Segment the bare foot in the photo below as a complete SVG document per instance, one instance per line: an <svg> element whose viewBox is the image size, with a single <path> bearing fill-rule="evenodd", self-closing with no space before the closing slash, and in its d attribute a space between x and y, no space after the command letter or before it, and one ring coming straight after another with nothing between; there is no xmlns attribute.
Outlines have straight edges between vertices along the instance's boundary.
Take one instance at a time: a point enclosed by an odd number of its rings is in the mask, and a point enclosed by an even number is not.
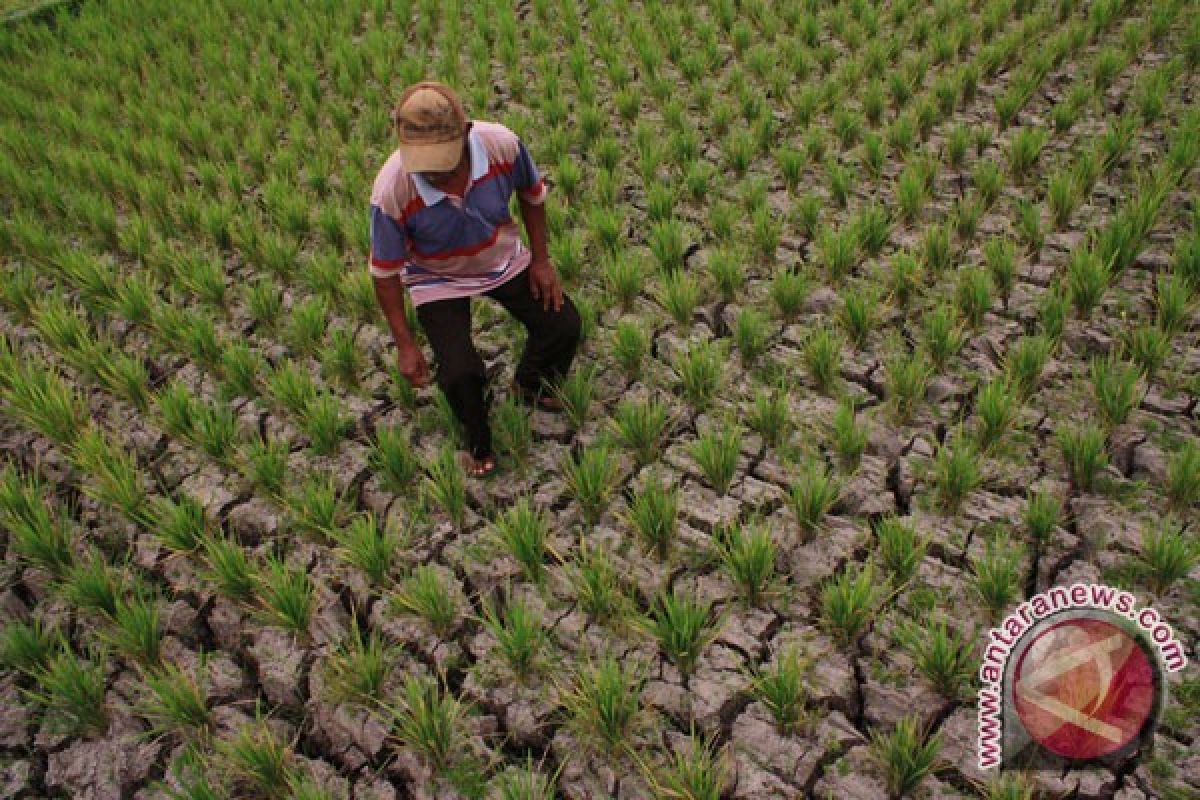
<svg viewBox="0 0 1200 800"><path fill-rule="evenodd" d="M477 460L468 453L464 453L462 459L464 468L474 477L479 478L487 477L495 471L496 467L496 460L494 455L487 455Z"/></svg>

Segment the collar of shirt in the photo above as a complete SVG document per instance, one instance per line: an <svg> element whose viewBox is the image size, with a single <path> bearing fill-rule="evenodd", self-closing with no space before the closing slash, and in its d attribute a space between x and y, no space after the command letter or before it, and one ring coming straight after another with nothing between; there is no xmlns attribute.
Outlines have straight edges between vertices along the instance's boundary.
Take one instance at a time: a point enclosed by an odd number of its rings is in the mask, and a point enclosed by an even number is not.
<svg viewBox="0 0 1200 800"><path fill-rule="evenodd" d="M485 146L472 127L467 136L468 152L470 163L470 174L467 189L468 190L489 171L489 160ZM415 186L425 206L433 206L447 196L446 193L434 187L418 173L413 173L412 178Z"/></svg>

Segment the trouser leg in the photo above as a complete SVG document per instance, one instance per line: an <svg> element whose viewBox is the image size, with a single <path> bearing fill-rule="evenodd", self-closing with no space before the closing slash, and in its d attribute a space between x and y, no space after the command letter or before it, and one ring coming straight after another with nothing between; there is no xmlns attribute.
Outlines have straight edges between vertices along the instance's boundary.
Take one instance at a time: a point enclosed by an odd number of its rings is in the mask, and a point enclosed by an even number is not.
<svg viewBox="0 0 1200 800"><path fill-rule="evenodd" d="M547 387L557 386L569 369L579 345L581 324L577 308L565 294L561 310L545 309L541 300L534 299L530 290L528 272L524 270L506 283L487 293L525 326L528 334L524 351L516 369L516 381L523 390L536 393Z"/></svg>
<svg viewBox="0 0 1200 800"><path fill-rule="evenodd" d="M457 298L423 303L416 308L418 318L432 348L436 367L436 381L466 433L468 447L475 459L491 454L491 440L488 419L490 397L486 391L487 376L485 366L474 345L471 334L470 298Z"/></svg>

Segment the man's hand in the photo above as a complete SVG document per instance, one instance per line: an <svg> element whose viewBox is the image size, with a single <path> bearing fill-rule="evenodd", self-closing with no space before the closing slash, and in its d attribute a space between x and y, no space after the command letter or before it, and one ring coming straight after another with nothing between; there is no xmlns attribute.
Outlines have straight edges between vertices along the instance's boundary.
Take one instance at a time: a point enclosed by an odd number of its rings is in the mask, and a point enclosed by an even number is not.
<svg viewBox="0 0 1200 800"><path fill-rule="evenodd" d="M535 300L542 300L544 310L552 308L557 312L561 310L563 302L563 295L561 283L555 267L548 259L533 261L528 268L531 293Z"/></svg>
<svg viewBox="0 0 1200 800"><path fill-rule="evenodd" d="M423 387L429 383L430 375L428 364L419 346L413 343L398 347L398 364L400 372L415 388Z"/></svg>

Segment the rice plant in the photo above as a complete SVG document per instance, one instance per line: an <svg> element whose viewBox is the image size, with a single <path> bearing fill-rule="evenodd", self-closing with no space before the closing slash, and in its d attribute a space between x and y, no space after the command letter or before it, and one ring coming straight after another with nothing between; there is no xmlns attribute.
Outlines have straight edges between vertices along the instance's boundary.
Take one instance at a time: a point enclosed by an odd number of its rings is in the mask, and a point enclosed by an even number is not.
<svg viewBox="0 0 1200 800"><path fill-rule="evenodd" d="M1048 491L1043 490L1030 495L1023 513L1023 522L1033 540L1040 543L1048 541L1050 535L1058 525L1060 520L1062 509L1060 500Z"/></svg>
<svg viewBox="0 0 1200 800"><path fill-rule="evenodd" d="M886 397L894 419L902 424L911 420L920 404L924 399L927 387L932 371L920 353L901 351L890 358L885 364Z"/></svg>
<svg viewBox="0 0 1200 800"><path fill-rule="evenodd" d="M579 505L585 521L593 525L599 518L616 488L619 467L615 457L606 441L583 448L577 456L565 455L561 467L564 480L570 493Z"/></svg>
<svg viewBox="0 0 1200 800"><path fill-rule="evenodd" d="M497 515L488 531L489 538L500 546L516 560L529 580L540 583L544 573L550 522L543 511L533 506L528 496L521 496L514 504Z"/></svg>
<svg viewBox="0 0 1200 800"><path fill-rule="evenodd" d="M777 656L770 666L755 669L751 677L751 691L756 700L764 705L771 714L780 733L787 735L799 732L808 722L806 708L808 697L808 687L813 661L811 657L802 657L794 644L788 646Z"/></svg>
<svg viewBox="0 0 1200 800"><path fill-rule="evenodd" d="M389 578L397 550L400 544L399 538L388 526L379 523L371 512L352 518L348 525L331 527L328 532L337 545L336 553L342 561L360 570L377 586L385 585Z"/></svg>
<svg viewBox="0 0 1200 800"><path fill-rule="evenodd" d="M340 702L352 702L370 705L382 701L384 689L398 654L395 647L387 644L376 630L365 631L355 617L348 631L322 664L323 683L330 699Z"/></svg>
<svg viewBox="0 0 1200 800"><path fill-rule="evenodd" d="M681 225L675 218L652 223L648 236L647 243L661 270L669 273L677 270L683 266L684 256L686 249L685 234Z"/></svg>
<svg viewBox="0 0 1200 800"><path fill-rule="evenodd" d="M698 410L702 410L710 404L723 383L724 377L723 361L724 354L720 345L710 339L692 343L686 350L681 350L676 354L673 366L679 378L680 386L686 399Z"/></svg>
<svg viewBox="0 0 1200 800"><path fill-rule="evenodd" d="M394 425L378 428L368 456L368 462L375 474L379 475L382 484L391 492L400 492L408 490L419 471L419 461L411 443L409 431L403 426Z"/></svg>
<svg viewBox="0 0 1200 800"><path fill-rule="evenodd" d="M842 292L842 304L838 312L838 318L855 348L862 348L866 343L868 337L877 324L879 315L878 299L873 289L869 288L862 289L852 286Z"/></svg>
<svg viewBox="0 0 1200 800"><path fill-rule="evenodd" d="M631 378L637 378L641 373L642 366L649 349L649 343L647 334L643 326L636 321L621 319L616 325L613 336L612 349L613 357L626 375Z"/></svg>
<svg viewBox="0 0 1200 800"><path fill-rule="evenodd" d="M145 590L138 588L128 596L117 599L112 615L112 627L100 637L115 649L146 666L153 667L159 664L162 632L159 607L154 597Z"/></svg>
<svg viewBox="0 0 1200 800"><path fill-rule="evenodd" d="M253 437L246 445L244 451L246 475L254 484L270 493L279 493L282 489L287 470L287 459L289 452L288 443L282 439Z"/></svg>
<svg viewBox="0 0 1200 800"><path fill-rule="evenodd" d="M888 516L880 519L876 527L881 561L892 577L893 585L904 585L911 580L924 557L927 547L927 540L919 536L910 525L893 516Z"/></svg>
<svg viewBox="0 0 1200 800"><path fill-rule="evenodd" d="M1172 506L1180 511L1185 510L1200 501L1200 448L1193 439L1189 439L1168 459L1166 481L1166 494Z"/></svg>
<svg viewBox="0 0 1200 800"><path fill-rule="evenodd" d="M624 611L626 604L616 567L606 549L588 544L585 539L569 569L572 587L581 609L595 620L608 620L617 616Z"/></svg>
<svg viewBox="0 0 1200 800"><path fill-rule="evenodd" d="M1168 518L1155 527L1146 526L1142 532L1141 549L1137 557L1137 564L1151 590L1160 597L1170 591L1174 584L1186 577L1200 560L1200 550L1193 535L1186 533L1182 525Z"/></svg>
<svg viewBox="0 0 1200 800"><path fill-rule="evenodd" d="M760 605L772 592L776 579L777 549L769 530L760 525L752 525L747 528L737 524L729 526L718 526L714 531L715 544L723 568L737 587L744 603L751 607Z"/></svg>
<svg viewBox="0 0 1200 800"><path fill-rule="evenodd" d="M975 406L975 414L978 419L978 423L975 433L976 442L983 452L988 452L999 443L1012 430L1018 411L1017 398L1007 380L1003 378L996 378L982 385L976 393Z"/></svg>
<svg viewBox="0 0 1200 800"><path fill-rule="evenodd" d="M30 563L57 577L68 573L75 562L73 544L76 537L67 514L53 513L42 497L43 487L33 475L22 475L10 467L6 466L0 470L0 518L8 532L10 546L14 552Z"/></svg>
<svg viewBox="0 0 1200 800"><path fill-rule="evenodd" d="M1072 216L1082 200L1076 176L1071 172L1060 170L1051 176L1047 182L1046 201L1050 210L1055 229L1062 230L1066 228Z"/></svg>
<svg viewBox="0 0 1200 800"><path fill-rule="evenodd" d="M1182 331L1196 306L1193 297L1195 289L1189 286L1183 278L1177 275L1160 275L1156 277L1155 315L1158 328L1168 336L1173 336Z"/></svg>
<svg viewBox="0 0 1200 800"><path fill-rule="evenodd" d="M537 669L547 637L541 615L520 598L511 598L500 613L486 602L483 609L483 625L496 641L496 649L512 672L519 677L526 677Z"/></svg>
<svg viewBox="0 0 1200 800"><path fill-rule="evenodd" d="M136 712L148 722L152 732L160 734L178 731L189 737L199 738L208 734L212 724L212 712L208 705L204 683L202 678L174 664L167 663L144 673L145 695L135 707ZM205 669L202 659L200 669Z"/></svg>
<svg viewBox="0 0 1200 800"><path fill-rule="evenodd" d="M959 353L965 343L965 333L958 319L958 314L953 306L943 303L936 306L924 315L922 322L923 341L933 367L939 371L944 369L952 358Z"/></svg>
<svg viewBox="0 0 1200 800"><path fill-rule="evenodd" d="M810 537L841 495L841 483L828 469L824 464L809 462L801 470L797 478L790 487L788 500L801 530Z"/></svg>
<svg viewBox="0 0 1200 800"><path fill-rule="evenodd" d="M894 797L904 796L914 790L933 769L938 752L941 746L941 731L930 734L925 730L918 715L914 714L901 719L890 734L884 734L878 730L871 730L871 752L884 771L885 781L889 794Z"/></svg>
<svg viewBox="0 0 1200 800"><path fill-rule="evenodd" d="M210 534L201 541L206 565L203 575L224 595L235 600L248 601L257 591L257 574L256 569L249 559L244 548L236 541L222 536Z"/></svg>
<svg viewBox="0 0 1200 800"><path fill-rule="evenodd" d="M1112 279L1112 273L1108 262L1101 260L1094 251L1082 249L1072 253L1068 263L1066 275L1066 285L1071 304L1080 318L1086 318L1100 302Z"/></svg>
<svg viewBox="0 0 1200 800"><path fill-rule="evenodd" d="M1022 181L1026 178L1038 159L1048 137L1044 129L1033 127L1023 127L1017 130L1010 141L1008 155L1009 170L1017 181Z"/></svg>
<svg viewBox="0 0 1200 800"><path fill-rule="evenodd" d="M566 713L569 728L587 740L596 744L606 753L614 754L628 746L629 738L636 732L641 711L641 697L646 678L638 666L605 653L597 662L590 659L575 669L569 680L559 686L559 701Z"/></svg>
<svg viewBox="0 0 1200 800"><path fill-rule="evenodd" d="M700 468L708 484L720 495L727 494L736 472L742 437L742 432L735 422L729 420L715 430L711 429L700 435L690 448L690 454Z"/></svg>
<svg viewBox="0 0 1200 800"><path fill-rule="evenodd" d="M625 252L618 252L606 259L603 268L603 274L605 286L610 295L614 296L622 309L629 310L642 291L645 283L645 275L641 261Z"/></svg>
<svg viewBox="0 0 1200 800"><path fill-rule="evenodd" d="M680 271L664 276L658 296L659 300L675 322L683 326L689 326L692 322L695 309L701 299L701 286L690 273Z"/></svg>
<svg viewBox="0 0 1200 800"><path fill-rule="evenodd" d="M949 511L956 511L968 495L982 484L983 480L979 460L979 451L972 441L962 436L956 436L953 441L949 439L941 444L936 452L931 465L931 476L937 500L942 508Z"/></svg>
<svg viewBox="0 0 1200 800"><path fill-rule="evenodd" d="M298 774L294 753L288 743L281 740L262 717L256 716L255 720L244 724L232 738L216 740L214 748L219 757L218 764L234 783L243 787L242 791L268 798L285 798Z"/></svg>
<svg viewBox="0 0 1200 800"><path fill-rule="evenodd" d="M285 561L272 556L267 559L257 589L264 617L269 621L300 636L306 636L315 604L315 587L306 569L289 566Z"/></svg>
<svg viewBox="0 0 1200 800"><path fill-rule="evenodd" d="M826 582L821 591L821 623L841 644L850 645L856 641L876 612L876 607L880 601L879 590L875 582L874 566L868 561L865 565L848 564L839 574Z"/></svg>
<svg viewBox="0 0 1200 800"><path fill-rule="evenodd" d="M842 343L840 337L830 328L822 326L813 330L805 340L803 352L804 363L811 378L821 391L827 393L831 390L840 373Z"/></svg>
<svg viewBox="0 0 1200 800"><path fill-rule="evenodd" d="M35 430L60 445L70 445L86 427L89 411L83 397L67 383L55 369L34 368L23 364L16 372L6 377L4 396L8 414L19 423Z"/></svg>
<svg viewBox="0 0 1200 800"><path fill-rule="evenodd" d="M653 635L662 651L675 665L685 677L691 675L699 658L707 646L718 634L719 628L710 602L676 589L668 593L662 592L655 596L646 625L647 630Z"/></svg>
<svg viewBox="0 0 1200 800"><path fill-rule="evenodd" d="M989 273L983 269L967 266L959 271L955 287L955 301L962 315L972 329L977 330L982 326L985 314L991 309L993 287Z"/></svg>
<svg viewBox="0 0 1200 800"><path fill-rule="evenodd" d="M855 265L859 246L857 229L849 224L840 228L825 227L820 230L817 241L818 260L827 270L832 281L838 282L845 278Z"/></svg>
<svg viewBox="0 0 1200 800"><path fill-rule="evenodd" d="M46 724L50 730L73 734L92 732L102 733L108 727L109 715L106 705L106 672L103 661L103 653L98 654L100 658L82 657L63 647L33 672L35 689L23 690L33 700L46 710Z"/></svg>
<svg viewBox="0 0 1200 800"><path fill-rule="evenodd" d="M654 480L647 483L631 497L625 519L646 546L653 550L660 559L665 559L668 555L676 537L679 499L677 487L665 485L657 475Z"/></svg>
<svg viewBox="0 0 1200 800"><path fill-rule="evenodd" d="M669 762L658 770L651 780L656 796L667 798L687 798L691 800L719 800L729 785L731 776L727 763L719 750L715 736L704 738L696 736L694 730L688 737L686 745L672 751Z"/></svg>
<svg viewBox="0 0 1200 800"><path fill-rule="evenodd" d="M746 274L742 256L739 252L731 248L722 248L713 251L709 256L707 265L708 271L722 298L727 302L731 302L735 300L738 293L746 283Z"/></svg>
<svg viewBox="0 0 1200 800"><path fill-rule="evenodd" d="M1021 564L1024 554L1023 549L1018 543L1012 542L1004 535L988 539L983 553L972 559L972 567L974 588L984 605L995 619L1021 594Z"/></svg>
<svg viewBox="0 0 1200 800"><path fill-rule="evenodd" d="M1045 365L1052 349L1051 342L1043 335L1021 337L1012 344L1005 357L1004 370L1012 386L1021 398L1027 398L1038 388Z"/></svg>
<svg viewBox="0 0 1200 800"><path fill-rule="evenodd" d="M393 606L400 612L415 615L423 619L441 636L447 635L458 620L459 609L441 573L430 564L423 564L414 568L391 598Z"/></svg>
<svg viewBox="0 0 1200 800"><path fill-rule="evenodd" d="M932 275L940 275L948 270L954 255L951 234L949 227L945 225L930 225L924 231L921 242L921 252L922 262L926 270Z"/></svg>
<svg viewBox="0 0 1200 800"><path fill-rule="evenodd" d="M452 445L446 444L440 448L434 460L428 465L422 485L425 492L448 516L456 526L461 526L465 520L467 498L464 471Z"/></svg>
<svg viewBox="0 0 1200 800"><path fill-rule="evenodd" d="M0 664L6 668L27 673L32 673L46 666L55 653L61 651L63 644L62 634L58 629L50 626L44 626L40 619L34 617L28 622L17 620L9 620L0 631Z"/></svg>
<svg viewBox="0 0 1200 800"><path fill-rule="evenodd" d="M669 408L657 398L642 400L623 398L618 404L612 415L612 426L615 434L622 445L632 452L639 466L645 466L654 460L662 447L669 419Z"/></svg>
<svg viewBox="0 0 1200 800"><path fill-rule="evenodd" d="M898 628L896 636L899 642L912 658L917 669L943 697L955 700L960 699L969 685L977 667L971 639L948 627L944 616L939 615L935 624L910 622Z"/></svg>
<svg viewBox="0 0 1200 800"><path fill-rule="evenodd" d="M865 426L858 419L853 399L846 398L841 401L832 421L832 435L833 449L841 458L849 470L856 469L866 448L868 434Z"/></svg>
<svg viewBox="0 0 1200 800"><path fill-rule="evenodd" d="M343 501L331 472L312 472L295 486L284 500L286 506L293 524L302 529L324 536L329 535L329 531L343 522Z"/></svg>
<svg viewBox="0 0 1200 800"><path fill-rule="evenodd" d="M1108 430L1124 423L1140 401L1137 395L1138 373L1136 368L1119 360L1113 353L1108 356L1093 358L1090 365L1090 381L1096 408L1102 421Z"/></svg>

